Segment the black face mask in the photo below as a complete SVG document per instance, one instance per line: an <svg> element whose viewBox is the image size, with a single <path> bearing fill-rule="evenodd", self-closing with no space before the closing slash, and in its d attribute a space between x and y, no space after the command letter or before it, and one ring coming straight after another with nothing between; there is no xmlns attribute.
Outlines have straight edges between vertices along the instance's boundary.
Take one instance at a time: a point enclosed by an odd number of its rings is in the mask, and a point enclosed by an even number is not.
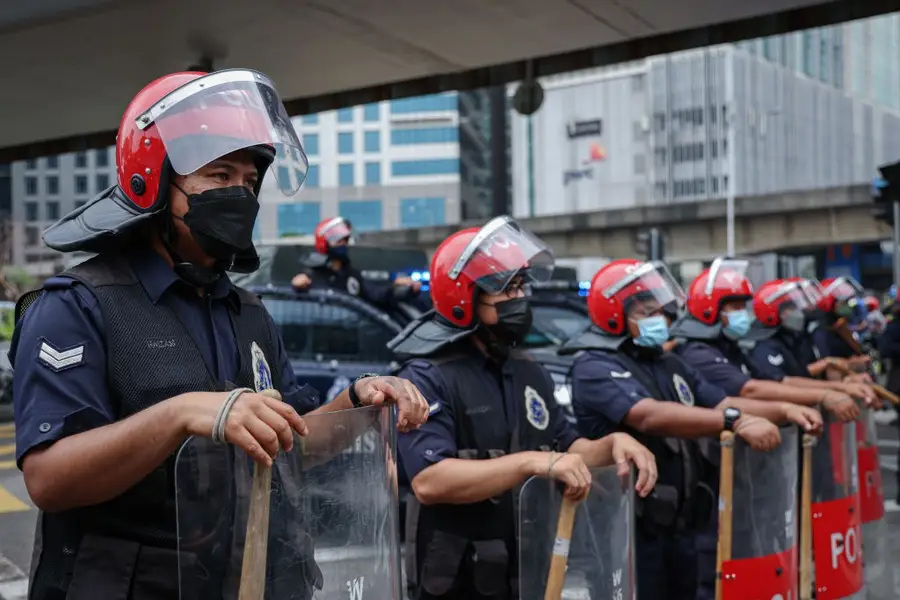
<svg viewBox="0 0 900 600"><path fill-rule="evenodd" d="M253 230L259 209L259 203L252 191L242 186L210 189L200 194L188 194L188 210L182 219L190 229L193 237L204 253L217 260L230 264L236 254L251 247Z"/></svg>
<svg viewBox="0 0 900 600"><path fill-rule="evenodd" d="M494 304L498 317L498 323L484 327L490 332L497 341L506 346L515 346L522 343L531 329L533 318L530 304L527 298L517 298Z"/></svg>

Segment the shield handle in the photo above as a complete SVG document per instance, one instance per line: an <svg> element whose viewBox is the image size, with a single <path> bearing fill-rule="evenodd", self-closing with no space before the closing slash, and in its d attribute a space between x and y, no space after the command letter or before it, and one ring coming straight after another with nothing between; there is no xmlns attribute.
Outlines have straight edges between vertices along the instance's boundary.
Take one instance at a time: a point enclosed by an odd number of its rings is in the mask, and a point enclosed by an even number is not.
<svg viewBox="0 0 900 600"><path fill-rule="evenodd" d="M238 600L263 600L265 591L270 504L272 467L254 462L254 469L244 549ZM282 397L278 391L273 389L266 389L258 393L280 401Z"/></svg>
<svg viewBox="0 0 900 600"><path fill-rule="evenodd" d="M564 496L560 509L558 520L557 530L544 598L548 600L560 600L566 575L568 555L574 524L576 502Z"/></svg>

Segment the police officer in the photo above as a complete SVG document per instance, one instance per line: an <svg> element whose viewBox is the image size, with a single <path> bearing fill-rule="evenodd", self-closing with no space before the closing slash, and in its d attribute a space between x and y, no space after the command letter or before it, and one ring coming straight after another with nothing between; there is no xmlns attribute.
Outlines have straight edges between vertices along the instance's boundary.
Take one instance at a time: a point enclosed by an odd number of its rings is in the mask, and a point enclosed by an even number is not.
<svg viewBox="0 0 900 600"><path fill-rule="evenodd" d="M893 318L888 322L884 331L879 340L879 350L882 360L890 363L886 385L888 390L896 394L900 394L900 303L895 302L890 307ZM900 430L900 417L895 421ZM900 471L897 475L898 484L900 484ZM898 460L900 460L900 449L898 449ZM900 491L898 491L898 500L900 500ZM900 408L895 407L898 411Z"/></svg>
<svg viewBox="0 0 900 600"><path fill-rule="evenodd" d="M397 277L391 286L380 289L365 281L360 272L351 265L349 254L349 242L352 235L352 227L349 221L339 216L321 221L314 231L314 242L315 250L303 259L301 271L292 280L292 286L297 290L316 288L335 289L363 299L369 302L383 306L413 298L420 291L421 283L408 277Z"/></svg>
<svg viewBox="0 0 900 600"><path fill-rule="evenodd" d="M419 507L414 531L407 538L413 540L412 597L416 599L517 599L517 548L512 489L534 475L562 481L570 498L583 499L592 481L588 467L618 464L624 475L629 460L638 467L637 493L645 496L655 484L656 466L648 450L623 433L592 441L580 438L554 401L554 385L547 371L516 349L531 328L531 310L523 289L528 281L548 279L554 264L550 249L509 217L497 217L479 229L466 229L452 235L438 247L431 262L430 279L435 313L409 325L390 345L400 354L410 357L398 373L414 382L431 403L429 422L416 431L399 436L398 447Z"/></svg>
<svg viewBox="0 0 900 600"><path fill-rule="evenodd" d="M216 437L243 449L256 461L269 465L279 448L291 449L294 431L306 437L306 445L330 444L329 430L309 430L300 416L320 403L310 387L296 382L274 324L257 297L232 285L224 271L252 272L260 262L250 238L259 206L257 197L263 177L275 159L295 176L279 184L289 194L296 192L308 163L273 84L263 73L235 68L213 73L174 73L150 83L132 100L121 121L116 144L118 183L46 230L44 241L55 250L96 252L98 256L47 281L41 291L24 296L17 308L19 320L9 354L15 366L15 409L18 463L31 497L40 510L29 596L30 600L129 599L170 599L179 597L174 478L175 452L188 436ZM412 384L397 378L372 377L357 381L318 413L387 401L399 403L401 427L418 426L427 417L427 404ZM281 391L283 403L253 392L272 387Z"/></svg>
<svg viewBox="0 0 900 600"><path fill-rule="evenodd" d="M879 404L872 388L864 383L852 381L835 381L813 378L809 366L816 366L823 355L817 354L814 342L807 333L811 319L816 317L809 293L799 281L774 280L761 286L754 296L753 307L759 325L749 341L745 345L749 350L752 361L758 364L767 364L767 370L777 374L782 382L791 386L802 387L819 394L819 400L825 408L844 421L852 420L858 416L858 407L853 403L852 409L847 401L848 395L858 399L867 404ZM813 336L820 331L821 327L813 332ZM819 338L830 339L830 335Z"/></svg>
<svg viewBox="0 0 900 600"><path fill-rule="evenodd" d="M861 400L874 400L874 391L862 384L818 381L805 376L790 377L778 368L781 360L768 355L764 361L760 353L751 359L740 344L752 348L752 342L743 341L752 328L747 304L753 297L753 288L746 274L748 262L740 259L718 259L691 283L686 300L687 315L673 329L672 335L684 339L676 348L676 352L707 379L730 396L780 400L794 405L817 406L828 389L833 389L826 402L826 408L845 422L858 416L858 408L850 394L857 394ZM789 412L788 419L808 432L819 429L822 423L821 415L816 411L789 405L783 408ZM805 295L796 284L791 292L802 302Z"/></svg>
<svg viewBox="0 0 900 600"><path fill-rule="evenodd" d="M628 431L654 452L661 477L652 494L638 504L636 535L638 590L640 600L695 600L698 590L698 557L695 544L696 532L714 517L714 491L702 485L703 472L713 468L712 456L701 457L701 447L691 439L713 436L730 429L759 451L775 448L781 439L777 427L768 420L740 412L753 406L753 401L731 398L673 353L662 350L669 337L668 326L684 296L664 265L627 259L613 261L599 270L592 280L587 302L593 327L564 345L561 353L579 352L571 371L574 409L580 433L594 440L615 431Z"/></svg>
<svg viewBox="0 0 900 600"><path fill-rule="evenodd" d="M852 343L848 340L853 339L854 333L852 327L862 300L863 289L853 277L839 277L822 280L822 297L818 304L823 316L819 327L812 333L813 341L817 352L823 357L834 357L846 359L850 365L859 370L864 370L871 365L871 357L860 352L858 342Z"/></svg>

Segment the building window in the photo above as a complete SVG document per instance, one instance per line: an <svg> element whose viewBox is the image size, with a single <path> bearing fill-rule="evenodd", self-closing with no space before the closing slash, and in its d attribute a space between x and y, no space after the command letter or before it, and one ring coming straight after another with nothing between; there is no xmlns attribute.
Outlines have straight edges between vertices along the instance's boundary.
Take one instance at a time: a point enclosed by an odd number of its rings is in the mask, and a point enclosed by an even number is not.
<svg viewBox="0 0 900 600"><path fill-rule="evenodd" d="M429 159L427 160L414 160L396 161L392 163L392 176L396 177L415 176L442 175L459 174L459 159Z"/></svg>
<svg viewBox="0 0 900 600"><path fill-rule="evenodd" d="M402 227L419 227L441 225L445 224L445 199L440 197L427 197L423 198L404 198L400 200L400 222Z"/></svg>
<svg viewBox="0 0 900 600"><path fill-rule="evenodd" d="M75 168L87 168L87 162L88 160L87 153L83 151L75 153Z"/></svg>
<svg viewBox="0 0 900 600"><path fill-rule="evenodd" d="M318 134L305 134L303 137L303 145L307 155L310 156L315 156L319 154L319 138Z"/></svg>
<svg viewBox="0 0 900 600"><path fill-rule="evenodd" d="M33 246L38 245L39 241L39 229L33 226L29 226L25 228L25 242L27 246Z"/></svg>
<svg viewBox="0 0 900 600"><path fill-rule="evenodd" d="M365 165L365 183L368 185L379 185L381 182L381 164L378 162L367 162Z"/></svg>
<svg viewBox="0 0 900 600"><path fill-rule="evenodd" d="M337 121L340 123L353 123L353 108L344 108L337 111Z"/></svg>
<svg viewBox="0 0 900 600"><path fill-rule="evenodd" d="M60 217L60 206L59 202L53 201L51 202L47 202L46 206L47 218L49 220L58 220Z"/></svg>
<svg viewBox="0 0 900 600"><path fill-rule="evenodd" d="M369 153L380 152L380 131L367 131L364 135L364 146L365 152Z"/></svg>
<svg viewBox="0 0 900 600"><path fill-rule="evenodd" d="M31 196L37 195L37 178L32 176L25 178L25 191L26 195Z"/></svg>
<svg viewBox="0 0 900 600"><path fill-rule="evenodd" d="M59 169L59 157L55 155L46 157L46 165L48 169Z"/></svg>
<svg viewBox="0 0 900 600"><path fill-rule="evenodd" d="M458 142L458 129L454 127L435 127L431 128L397 129L391 130L391 145L405 145L435 143L451 143Z"/></svg>
<svg viewBox="0 0 900 600"><path fill-rule="evenodd" d="M369 122L377 122L380 117L380 104L376 103L364 105L364 121Z"/></svg>
<svg viewBox="0 0 900 600"><path fill-rule="evenodd" d="M97 193L101 192L110 187L109 175L104 173L96 174L95 181L95 188Z"/></svg>
<svg viewBox="0 0 900 600"><path fill-rule="evenodd" d="M277 205L277 229L279 238L312 234L320 219L320 202L295 202Z"/></svg>
<svg viewBox="0 0 900 600"><path fill-rule="evenodd" d="M354 151L354 142L353 133L349 132L338 133L338 150L339 154L352 154Z"/></svg>
<svg viewBox="0 0 900 600"><path fill-rule="evenodd" d="M55 196L59 194L59 177L54 175L55 176L47 176L45 181L46 185L46 192L48 195Z"/></svg>
<svg viewBox="0 0 900 600"><path fill-rule="evenodd" d="M37 160L35 159L28 159L25 163L25 168L28 170L35 170L37 167Z"/></svg>
<svg viewBox="0 0 900 600"><path fill-rule="evenodd" d="M318 124L318 114L311 114L302 116L302 123L306 125L314 125Z"/></svg>
<svg viewBox="0 0 900 600"><path fill-rule="evenodd" d="M319 165L309 165L305 183L306 188L317 188L320 186L319 173Z"/></svg>
<svg viewBox="0 0 900 600"><path fill-rule="evenodd" d="M26 221L33 222L38 220L38 204L35 202L26 202L25 205Z"/></svg>
<svg viewBox="0 0 900 600"><path fill-rule="evenodd" d="M343 163L338 165L338 174L339 186L354 186L354 164Z"/></svg>
<svg viewBox="0 0 900 600"><path fill-rule="evenodd" d="M98 149L95 154L95 161L97 167L105 167L109 166L109 151L108 147L103 149Z"/></svg>
<svg viewBox="0 0 900 600"><path fill-rule="evenodd" d="M381 200L343 200L339 202L339 214L351 222L355 231L377 231L382 229L382 204Z"/></svg>
<svg viewBox="0 0 900 600"><path fill-rule="evenodd" d="M436 94L396 100L391 101L391 114L407 114L421 112L457 111L457 97L455 92L447 94Z"/></svg>

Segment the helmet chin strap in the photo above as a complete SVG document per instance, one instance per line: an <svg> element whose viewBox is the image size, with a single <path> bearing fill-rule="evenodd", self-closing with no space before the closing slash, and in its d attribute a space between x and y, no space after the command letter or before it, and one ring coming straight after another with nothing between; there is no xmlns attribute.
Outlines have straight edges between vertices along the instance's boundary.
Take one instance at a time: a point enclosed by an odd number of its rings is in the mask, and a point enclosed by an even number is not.
<svg viewBox="0 0 900 600"><path fill-rule="evenodd" d="M201 266L183 259L175 249L175 241L179 235L174 223L176 217L166 210L162 217L162 228L160 235L162 243L173 262L173 269L177 275L189 285L200 288L208 287L220 279L227 267L218 263L212 268Z"/></svg>

